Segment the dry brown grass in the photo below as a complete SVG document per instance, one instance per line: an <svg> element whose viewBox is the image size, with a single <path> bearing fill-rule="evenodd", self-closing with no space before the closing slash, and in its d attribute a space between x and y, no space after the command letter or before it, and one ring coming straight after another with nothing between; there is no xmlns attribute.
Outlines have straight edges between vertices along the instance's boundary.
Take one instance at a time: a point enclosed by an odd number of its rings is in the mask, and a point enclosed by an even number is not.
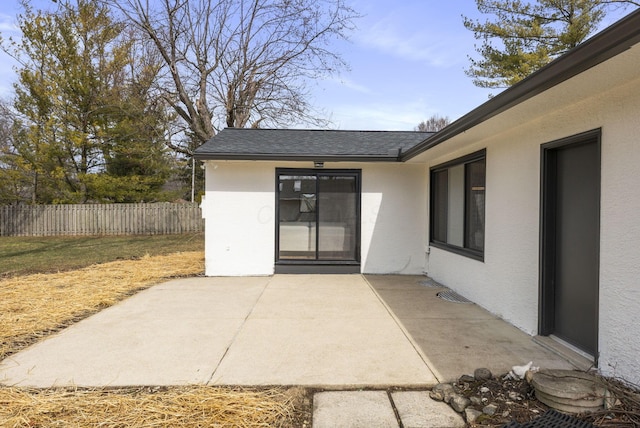
<svg viewBox="0 0 640 428"><path fill-rule="evenodd" d="M200 386L166 388L136 388L112 390L66 390L62 389L34 390L11 388L0 388L0 423L4 427L195 427L280 427L291 426L295 417L293 410L302 397L302 389L272 389L259 391L237 390Z"/></svg>
<svg viewBox="0 0 640 428"><path fill-rule="evenodd" d="M51 274L36 274L16 277L0 280L0 360L9 355L33 343L43 337L95 312L105 308L134 293L168 278L191 276L203 273L203 252L196 251L157 256L146 256L137 260L125 260L95 265L78 270Z"/></svg>

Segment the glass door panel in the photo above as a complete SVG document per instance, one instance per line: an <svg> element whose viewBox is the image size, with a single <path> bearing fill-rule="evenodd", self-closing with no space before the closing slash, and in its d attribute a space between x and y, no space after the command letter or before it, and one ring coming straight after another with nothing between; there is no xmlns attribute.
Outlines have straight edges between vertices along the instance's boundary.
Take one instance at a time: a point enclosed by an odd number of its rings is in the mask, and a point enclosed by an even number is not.
<svg viewBox="0 0 640 428"><path fill-rule="evenodd" d="M329 175L320 175L318 185L319 195L318 228L318 260L356 260L357 222L357 212L358 192L356 176Z"/></svg>
<svg viewBox="0 0 640 428"><path fill-rule="evenodd" d="M316 212L316 176L310 175L279 175L279 182L279 259L316 259L316 223L317 219Z"/></svg>
<svg viewBox="0 0 640 428"><path fill-rule="evenodd" d="M283 170L277 173L278 189L277 261L295 262L316 262L323 265L334 261L339 263L359 261L359 251L360 173L352 171Z"/></svg>

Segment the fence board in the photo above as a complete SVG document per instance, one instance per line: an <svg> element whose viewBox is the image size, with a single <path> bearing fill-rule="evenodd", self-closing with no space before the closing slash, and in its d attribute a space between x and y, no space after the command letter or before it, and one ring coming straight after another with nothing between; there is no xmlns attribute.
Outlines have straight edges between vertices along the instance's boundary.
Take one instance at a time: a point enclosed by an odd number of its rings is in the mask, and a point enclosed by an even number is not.
<svg viewBox="0 0 640 428"><path fill-rule="evenodd" d="M154 203L152 204L93 204L71 205L22 205L0 206L0 236L46 236L69 235L115 235L138 234L174 234L200 232L205 229L200 207L195 203Z"/></svg>

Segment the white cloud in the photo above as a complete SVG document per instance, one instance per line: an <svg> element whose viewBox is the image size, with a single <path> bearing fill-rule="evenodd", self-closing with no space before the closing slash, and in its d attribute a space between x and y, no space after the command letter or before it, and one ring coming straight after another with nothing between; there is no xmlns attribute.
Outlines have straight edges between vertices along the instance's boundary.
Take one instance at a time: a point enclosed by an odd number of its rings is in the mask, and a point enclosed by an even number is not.
<svg viewBox="0 0 640 428"><path fill-rule="evenodd" d="M343 89L347 89L361 94L369 94L372 92L371 89L364 85L358 83L348 78L344 77L330 77L325 80L333 84L338 86Z"/></svg>
<svg viewBox="0 0 640 428"><path fill-rule="evenodd" d="M464 63L467 55L473 46L473 35L463 28L457 9L448 10L443 6L441 11L439 7L420 1L412 1L408 3L399 5L391 10L384 10L384 14L374 11L364 19L355 35L354 40L357 44L366 48L376 50L385 54L408 61L419 62L429 66L438 67L447 67Z"/></svg>
<svg viewBox="0 0 640 428"><path fill-rule="evenodd" d="M423 120L432 114L437 113L434 109L428 106L421 100L403 103L349 104L338 105L331 108L332 112L331 120L336 128L348 130L356 129L361 130L386 130L411 131Z"/></svg>
<svg viewBox="0 0 640 428"><path fill-rule="evenodd" d="M424 33L402 34L389 27L380 24L375 26L360 37L360 43L368 47L376 49L388 54L402 58L407 60L425 62L435 66L442 65L443 61L438 52L437 46L434 46L429 37Z"/></svg>
<svg viewBox="0 0 640 428"><path fill-rule="evenodd" d="M4 98L10 96L13 92L12 83L18 79L14 68L18 63L9 55L0 49L0 97ZM19 42L21 35L20 29L17 25L15 16L4 13L0 13L0 33L6 47L7 46L11 37L14 41Z"/></svg>
<svg viewBox="0 0 640 428"><path fill-rule="evenodd" d="M16 64L15 60L6 53L0 50L0 97L5 97L11 94L13 90L12 85L16 78L16 74L13 68ZM0 31L4 40L7 40L9 36L12 36L11 32L16 31L15 26L11 25L7 25L4 16L0 16Z"/></svg>
<svg viewBox="0 0 640 428"><path fill-rule="evenodd" d="M0 13L0 31L5 39L7 35L19 34L20 31L15 22L15 17L5 14Z"/></svg>

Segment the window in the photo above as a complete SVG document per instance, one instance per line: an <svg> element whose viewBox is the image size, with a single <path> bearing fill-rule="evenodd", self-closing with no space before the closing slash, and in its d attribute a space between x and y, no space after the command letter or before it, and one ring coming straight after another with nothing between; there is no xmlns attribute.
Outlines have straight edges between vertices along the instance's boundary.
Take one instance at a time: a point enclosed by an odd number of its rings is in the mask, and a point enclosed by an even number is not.
<svg viewBox="0 0 640 428"><path fill-rule="evenodd" d="M485 163L486 151L482 150L459 159L431 168L430 193L430 241L433 246L445 249L474 258L482 260L484 249L485 199L485 178L486 172Z"/></svg>

